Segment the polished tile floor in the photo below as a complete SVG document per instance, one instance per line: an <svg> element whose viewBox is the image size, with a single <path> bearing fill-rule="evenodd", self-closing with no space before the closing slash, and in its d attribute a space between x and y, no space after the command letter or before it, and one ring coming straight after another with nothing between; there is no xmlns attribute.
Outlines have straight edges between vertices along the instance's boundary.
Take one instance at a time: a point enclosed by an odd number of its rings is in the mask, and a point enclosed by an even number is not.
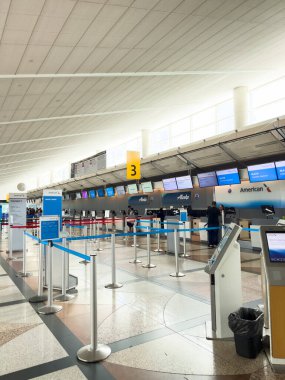
<svg viewBox="0 0 285 380"><path fill-rule="evenodd" d="M176 272L174 255L154 252L156 241L152 240L151 262L157 266L151 269L143 268L141 264L129 263L134 257L134 249L131 240L116 239L116 278L123 286L117 289L106 289L105 285L112 282L111 255L110 239L101 241L102 251L97 254L98 318L98 342L108 344L112 350L111 354L104 362L88 364L77 361L76 353L79 348L90 343L90 264L80 264L78 257L70 255L70 273L78 277L78 292L72 300L67 302L53 301L64 308L59 313L47 316L37 314L37 308L43 304L31 304L26 300L37 291L38 261L39 246L31 239L27 239L27 270L33 273L32 277L22 278L15 277L15 273L22 269L22 260L6 261L8 241L4 230L0 242L1 256L0 281L0 375L7 379L27 379L31 378L48 379L71 379L164 380L208 380L285 379L285 375L278 375L273 373L264 353L260 353L256 359L246 359L236 355L234 341L206 340L205 322L210 320L210 294L209 277L204 271L205 264L214 251L197 242L187 243L187 252L191 257L179 259L180 271L184 273L185 277L170 277L169 273ZM258 253L247 251L241 253L242 269L242 288L244 305L253 307L261 303L260 257ZM142 263L147 263L146 238L139 238L138 256ZM84 241L74 241L69 248L84 253ZM88 242L88 253L94 252L96 245L92 242ZM162 238L161 246L166 249L166 241Z"/></svg>

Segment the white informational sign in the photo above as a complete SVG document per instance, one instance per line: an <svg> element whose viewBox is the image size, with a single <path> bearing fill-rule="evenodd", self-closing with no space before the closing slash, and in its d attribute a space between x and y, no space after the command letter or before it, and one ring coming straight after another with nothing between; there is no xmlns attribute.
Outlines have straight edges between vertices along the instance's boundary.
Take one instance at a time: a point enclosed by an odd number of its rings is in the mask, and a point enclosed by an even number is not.
<svg viewBox="0 0 285 380"><path fill-rule="evenodd" d="M27 195L23 193L9 193L9 225L18 226L26 226L26 209ZM17 229L13 228L13 229L9 228L9 241L12 251L19 251L23 249L23 229Z"/></svg>
<svg viewBox="0 0 285 380"><path fill-rule="evenodd" d="M263 205L271 205L277 208L285 208L285 181L274 181L251 183L247 181L243 181L240 185L236 185L215 187L215 199L218 204L222 204L227 207L246 208L259 208Z"/></svg>

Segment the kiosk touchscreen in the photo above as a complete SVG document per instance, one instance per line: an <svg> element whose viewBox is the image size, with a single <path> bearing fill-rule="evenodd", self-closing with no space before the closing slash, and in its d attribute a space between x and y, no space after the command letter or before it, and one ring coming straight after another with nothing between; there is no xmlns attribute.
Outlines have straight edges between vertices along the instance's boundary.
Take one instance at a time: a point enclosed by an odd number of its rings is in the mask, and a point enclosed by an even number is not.
<svg viewBox="0 0 285 380"><path fill-rule="evenodd" d="M285 305L284 301L285 297L285 225L275 226L261 226L260 229L262 248L263 258L265 268L266 280L267 314L268 312L270 350L270 360L272 365L285 367L285 328Z"/></svg>
<svg viewBox="0 0 285 380"><path fill-rule="evenodd" d="M205 268L205 272L210 275L211 293L211 317L212 321L211 332L208 337L217 338L226 338L234 336L228 325L228 315L242 306L241 277L240 248L237 239L242 228L232 222L226 230L223 237Z"/></svg>

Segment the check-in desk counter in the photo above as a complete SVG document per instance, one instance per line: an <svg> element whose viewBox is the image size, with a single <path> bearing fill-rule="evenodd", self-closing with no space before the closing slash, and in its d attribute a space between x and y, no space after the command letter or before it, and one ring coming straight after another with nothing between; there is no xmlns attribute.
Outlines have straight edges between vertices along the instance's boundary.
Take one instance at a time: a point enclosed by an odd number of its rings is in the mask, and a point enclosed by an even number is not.
<svg viewBox="0 0 285 380"><path fill-rule="evenodd" d="M260 226L265 225L276 225L278 220L278 218L274 219L257 219L253 218L252 220L252 224L250 225L250 229L256 229L260 230ZM261 244L260 233L259 231L253 232L251 230L250 235L252 249L261 249Z"/></svg>
<svg viewBox="0 0 285 380"><path fill-rule="evenodd" d="M146 232L147 230L146 226L147 227L151 228L153 227L153 223L149 216L142 216L140 220L139 218L137 222L138 224L137 231L140 232ZM141 226L142 226L142 228L138 227Z"/></svg>
<svg viewBox="0 0 285 380"><path fill-rule="evenodd" d="M165 223L165 228L170 229L177 229L181 227L180 225L173 225L170 223L179 223L179 216L168 216L165 218L165 222L169 222L170 224ZM175 249L174 234L173 232L168 232L167 235L167 252L170 253L175 253ZM177 240L177 250L179 254L180 252L180 243L178 238Z"/></svg>

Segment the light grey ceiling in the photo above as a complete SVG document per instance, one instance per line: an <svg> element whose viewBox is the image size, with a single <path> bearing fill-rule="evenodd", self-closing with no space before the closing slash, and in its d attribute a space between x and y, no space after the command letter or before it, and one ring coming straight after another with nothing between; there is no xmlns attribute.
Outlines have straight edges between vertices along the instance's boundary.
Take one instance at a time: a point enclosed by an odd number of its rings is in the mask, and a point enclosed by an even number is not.
<svg viewBox="0 0 285 380"><path fill-rule="evenodd" d="M191 112L199 106L231 95L233 87L240 85L254 86L282 75L285 62L284 40L285 36L285 0L0 0L0 126L1 168L5 167L9 173L5 178L5 182L17 179L19 173L36 174L38 169L53 168L62 163L75 160L104 149L120 140L134 137L143 128L154 128ZM171 71L201 71L200 75L130 76L71 78L52 78L53 74L156 72L166 72ZM52 74L47 78L8 78L4 75ZM50 119L44 121L35 119L63 117L73 115L82 115L75 118ZM148 175L150 171L162 172L150 166L141 168ZM25 123L16 121L33 120ZM210 148L208 154L215 154ZM217 161L225 157L217 156Z"/></svg>

